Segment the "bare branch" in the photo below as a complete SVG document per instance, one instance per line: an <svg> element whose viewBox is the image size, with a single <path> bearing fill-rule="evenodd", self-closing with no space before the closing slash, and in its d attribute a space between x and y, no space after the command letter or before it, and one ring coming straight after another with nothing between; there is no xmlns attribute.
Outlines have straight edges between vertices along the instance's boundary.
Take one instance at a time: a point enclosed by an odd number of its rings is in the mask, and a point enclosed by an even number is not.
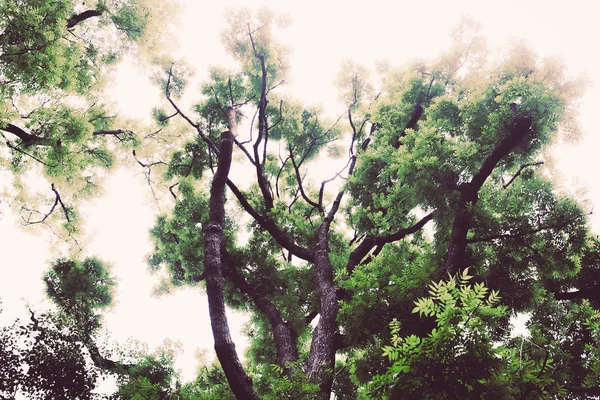
<svg viewBox="0 0 600 400"><path fill-rule="evenodd" d="M293 154L291 147L289 149L289 158L291 161L295 171L296 181L297 181L299 190L302 197L308 204L322 212L324 211L320 203L318 204L312 201L306 194L304 190L302 180L299 169L295 162Z"/></svg>
<svg viewBox="0 0 600 400"><path fill-rule="evenodd" d="M282 161L282 164L280 168L276 177L275 184L276 190L276 194L279 199L280 197L279 188L278 184L281 174L284 169L287 162L290 158L288 155L285 160Z"/></svg>
<svg viewBox="0 0 600 400"><path fill-rule="evenodd" d="M10 141L6 140L6 142L7 146L11 149L27 156L44 165L49 167L54 168L59 166L59 164L50 164L31 154L10 143Z"/></svg>
<svg viewBox="0 0 600 400"><path fill-rule="evenodd" d="M184 114L174 101L172 100L170 91L170 87L172 76L172 71L174 63L172 63L170 68L168 72L168 76L167 83L165 89L167 99L172 106L181 117L193 127L194 127L202 139L209 147L214 153L218 155L219 151L217 147L213 141L208 137L204 133L198 124L192 121L188 116Z"/></svg>
<svg viewBox="0 0 600 400"><path fill-rule="evenodd" d="M318 201L320 206L322 206L322 203L325 185L328 183L341 176L341 174L345 169L349 167L353 160L355 160L356 156L352 155L354 156L350 157L345 165L340 171L336 172L334 176L332 178L322 181L321 186L319 192L319 199Z"/></svg>
<svg viewBox="0 0 600 400"><path fill-rule="evenodd" d="M264 55L260 55L257 51L249 24L248 25L248 32L255 56L259 61L261 68L261 91L259 100L258 115L258 121L259 129L258 136L253 146L257 179L265 204L266 211L269 212L273 207L273 198L269 184L265 176L264 167L266 159L266 147L268 139L268 131L266 111L267 103L266 91L267 89L267 70ZM259 153L259 147L264 138L263 155L262 162Z"/></svg>
<svg viewBox="0 0 600 400"><path fill-rule="evenodd" d="M61 197L59 193L56 189L54 183L51 183L51 189L55 195L55 200L50 210L45 214L40 212L36 210L31 210L23 206L21 209L29 212L29 216L26 218L23 216L21 216L24 221L26 225L31 225L36 224L45 223L46 219L55 211L56 207L60 204L67 222L71 224L71 220L69 216L69 211L63 202ZM43 215L43 217L39 220L32 221L31 218L34 213Z"/></svg>
<svg viewBox="0 0 600 400"><path fill-rule="evenodd" d="M257 212L248 201L245 196L229 178L226 183L230 189L234 194L245 211L252 216L255 221L264 229L268 231L278 244L288 250L292 254L300 258L309 262L312 262L314 258L314 253L313 251L295 244L293 240L288 233L280 229L269 216L264 216Z"/></svg>
<svg viewBox="0 0 600 400"><path fill-rule="evenodd" d="M252 137L254 122L256 117L258 113L258 107L254 114L250 125L250 136L249 140L240 143L243 144L241 145L246 144L252 142L253 138Z"/></svg>
<svg viewBox="0 0 600 400"><path fill-rule="evenodd" d="M514 176L510 179L508 183L504 184L503 187L505 189L511 184L512 184L515 179L521 174L524 169L530 167L535 166L539 166L544 164L544 162L538 162L534 163L530 163L521 165L521 166Z"/></svg>
<svg viewBox="0 0 600 400"><path fill-rule="evenodd" d="M175 200L177 199L177 197L173 190L176 186L178 186L180 182L176 182L176 183L170 186L169 187L169 191L172 195Z"/></svg>
<svg viewBox="0 0 600 400"><path fill-rule="evenodd" d="M353 272L354 269L373 248L397 241L402 239L411 234L415 233L423 228L429 221L433 219L434 212L431 212L416 223L410 227L399 229L396 233L379 236L366 236L356 248L354 249L349 258L346 266L346 270L349 275Z"/></svg>

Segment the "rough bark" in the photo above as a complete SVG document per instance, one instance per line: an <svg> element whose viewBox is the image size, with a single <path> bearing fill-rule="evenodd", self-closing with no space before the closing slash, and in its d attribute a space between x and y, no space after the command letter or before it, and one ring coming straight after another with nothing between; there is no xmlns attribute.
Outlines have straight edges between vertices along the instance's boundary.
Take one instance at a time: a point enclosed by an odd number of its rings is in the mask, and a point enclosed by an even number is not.
<svg viewBox="0 0 600 400"><path fill-rule="evenodd" d="M97 10L87 10L83 12L72 16L72 17L67 20L67 29L70 29L74 27L80 23L90 18L97 17L102 15L102 12Z"/></svg>
<svg viewBox="0 0 600 400"><path fill-rule="evenodd" d="M220 154L216 171L211 186L209 220L205 235L205 257L204 262L207 292L209 305L209 310L216 354L223 369L229 384L236 398L241 400L260 399L253 388L251 379L245 372L238 357L230 334L224 301L223 286L221 266L221 251L225 218L225 186L231 165L234 135L230 130L221 134Z"/></svg>
<svg viewBox="0 0 600 400"><path fill-rule="evenodd" d="M316 291L320 301L320 317L316 327L313 332L307 371L307 376L310 382L318 383L320 387L318 399L329 399L333 381L333 373L336 349L335 340L337 329L337 316L339 309L337 294L333 281L333 269L330 262L328 253L329 223L324 222L319 229L317 236L317 243L315 251L315 281Z"/></svg>
<svg viewBox="0 0 600 400"><path fill-rule="evenodd" d="M329 230L334 217L340 205L344 192L340 190L317 233L317 238L314 256L315 274L315 289L319 298L320 312L319 322L313 332L307 370L307 375L309 382L318 383L320 390L317 399L329 399L333 382L333 372L335 365L335 355L337 348L337 317L339 310L337 291L333 281L334 275L328 253L329 237ZM356 159L354 158L348 170L351 175Z"/></svg>
<svg viewBox="0 0 600 400"><path fill-rule="evenodd" d="M477 203L479 191L487 179L501 160L514 149L517 145L530 131L532 122L530 117L525 117L515 118L509 134L496 145L489 156L484 161L482 165L470 182L462 184L458 187L460 195L455 214L445 266L445 271L452 275L456 274L460 269L465 267L465 254L468 243L467 234L471 226L472 214L470 208Z"/></svg>

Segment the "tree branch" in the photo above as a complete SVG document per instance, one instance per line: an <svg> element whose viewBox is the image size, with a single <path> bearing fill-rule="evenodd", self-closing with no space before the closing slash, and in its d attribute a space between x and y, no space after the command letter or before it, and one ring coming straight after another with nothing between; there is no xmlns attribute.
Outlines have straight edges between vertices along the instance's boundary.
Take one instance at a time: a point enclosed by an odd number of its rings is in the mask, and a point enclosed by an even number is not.
<svg viewBox="0 0 600 400"><path fill-rule="evenodd" d="M418 121L422 115L424 110L419 99L414 105L413 113L412 113L410 118L404 129L394 137L392 142L392 146L397 149L400 147L400 139L405 136L408 129L415 129Z"/></svg>
<svg viewBox="0 0 600 400"><path fill-rule="evenodd" d="M310 205L321 212L323 212L323 209L321 203L318 204L311 200L306 194L304 190L302 180L299 169L295 162L291 146L289 148L289 159L291 160L295 173L296 179L300 193L303 199Z"/></svg>
<svg viewBox="0 0 600 400"><path fill-rule="evenodd" d="M198 133L202 139L214 153L218 156L219 152L218 148L215 144L210 138L206 136L198 124L193 122L188 116L184 114L174 101L172 100L170 91L170 87L172 76L172 71L174 63L172 63L170 68L168 72L168 77L167 82L165 88L165 92L167 99L172 106L179 115L190 125L195 128Z"/></svg>
<svg viewBox="0 0 600 400"><path fill-rule="evenodd" d="M314 252L306 248L296 245L288 233L280 229L269 216L264 216L257 212L248 201L245 196L229 178L226 183L230 189L246 212L252 216L254 220L258 223L260 227L268 231L277 243L289 251L294 255L311 263L314 259Z"/></svg>
<svg viewBox="0 0 600 400"><path fill-rule="evenodd" d="M265 315L270 322L273 333L277 356L277 363L283 368L287 375L291 377L292 369L287 367L291 363L298 360L298 353L296 336L282 317L280 310L265 296L256 290L237 269L231 256L224 248L222 248L223 270L224 276L230 278L233 284L249 297L254 303L261 313Z"/></svg>
<svg viewBox="0 0 600 400"><path fill-rule="evenodd" d="M538 162L534 163L529 163L521 165L521 166L514 176L510 179L508 183L504 184L503 187L505 189L512 184L515 179L519 176L520 176L521 172L526 168L534 166L539 166L544 164L544 162Z"/></svg>
<svg viewBox="0 0 600 400"><path fill-rule="evenodd" d="M102 11L96 10L87 10L83 12L78 14L74 15L67 20L67 29L70 29L74 27L80 23L90 18L97 17L102 15Z"/></svg>
<svg viewBox="0 0 600 400"><path fill-rule="evenodd" d="M49 139L36 136L29 133L25 131L19 127L9 123L5 126L1 128L4 131L12 134L16 136L21 139L23 147L28 147L35 144L36 145L49 146L55 143Z"/></svg>
<svg viewBox="0 0 600 400"><path fill-rule="evenodd" d="M366 236L356 248L352 252L349 257L346 268L348 275L352 274L353 270L374 247L380 246L400 240L411 234L415 233L422 229L429 221L433 219L434 214L432 211L416 223L409 227L400 229L396 232L392 234L379 236Z"/></svg>
<svg viewBox="0 0 600 400"><path fill-rule="evenodd" d="M248 33L255 56L259 61L261 68L261 92L258 106L258 120L259 130L257 138L253 146L254 152L254 157L258 184L264 200L266 212L270 212L273 207L273 199L269 185L265 176L264 167L266 159L265 154L268 137L266 110L267 106L267 72L264 55L258 54L249 24L248 25ZM263 159L261 160L259 154L259 146L264 137Z"/></svg>
<svg viewBox="0 0 600 400"><path fill-rule="evenodd" d="M38 211L30 210L23 207L24 210L29 212L29 218L22 217L26 225L31 225L35 224L44 223L49 216L53 213L57 206L60 204L66 219L69 224L71 221L69 216L69 212L66 206L65 206L59 193L55 188L54 183L51 184L51 189L55 194L55 199L54 203L48 213L44 214ZM33 212L44 215L42 219L35 221L31 221L31 217Z"/></svg>
<svg viewBox="0 0 600 400"><path fill-rule="evenodd" d="M467 235L471 225L472 214L471 216L470 206L476 204L478 200L478 192L499 162L503 158L531 131L532 119L528 116L516 118L514 118L508 135L501 140L494 148L489 156L485 159L477 173L473 177L470 182L461 184L458 188L460 192L460 196L453 223L445 266L445 271L451 275L455 275L460 269L466 267L464 264L464 257L468 243L467 239Z"/></svg>

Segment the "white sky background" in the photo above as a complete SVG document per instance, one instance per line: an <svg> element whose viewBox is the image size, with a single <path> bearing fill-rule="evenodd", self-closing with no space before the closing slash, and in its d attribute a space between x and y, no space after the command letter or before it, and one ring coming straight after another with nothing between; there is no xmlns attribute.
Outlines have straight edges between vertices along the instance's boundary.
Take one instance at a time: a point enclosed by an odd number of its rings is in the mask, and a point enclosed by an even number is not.
<svg viewBox="0 0 600 400"><path fill-rule="evenodd" d="M510 38L524 38L541 55L563 55L571 73L585 72L592 82L580 106L580 120L585 137L578 145L558 151L566 183L575 181L589 188L590 205L600 206L600 183L595 175L600 166L597 153L600 144L596 130L600 125L600 60L595 42L600 36L597 14L591 1L572 1L560 6L547 1L445 1L409 2L373 1L354 3L347 1L229 1L213 2L189 0L177 26L180 36L178 51L201 73L205 73L210 65L232 65L220 42L220 33L225 27L224 14L227 8L247 7L255 10L265 5L278 13L288 13L292 20L279 39L291 48L291 81L286 90L309 105L323 105L328 115L339 115L344 109L336 103L338 95L334 83L343 60L349 59L373 68L376 62L387 59L392 66L399 66L414 58L433 58L449 48L450 32L463 14L480 22L491 48L507 43ZM153 225L156 208L140 170L134 167L120 171L107 181L106 194L89 208L88 224L96 233L86 251L112 263L114 275L118 278L117 306L106 315L105 326L111 333L110 338L123 343L130 337L146 342L152 350L166 338L181 342L183 350L176 365L182 369L186 379L193 379L196 366L195 349L213 349L207 303L199 289L185 289L157 300L149 295L158 278L149 275L145 260L152 248L148 232ZM40 311L46 307L41 278L53 257L47 244L36 232L15 228L19 221L0 201L0 241L3 245L0 261L5 271L0 286L3 312L0 316L0 324L11 322L17 314L26 319L26 304ZM129 61L120 73L112 96L123 112L134 116L147 118L158 95L157 89L149 86L149 80ZM238 317L229 320L239 348L244 342L239 334L244 320ZM599 220L592 216L597 227Z"/></svg>

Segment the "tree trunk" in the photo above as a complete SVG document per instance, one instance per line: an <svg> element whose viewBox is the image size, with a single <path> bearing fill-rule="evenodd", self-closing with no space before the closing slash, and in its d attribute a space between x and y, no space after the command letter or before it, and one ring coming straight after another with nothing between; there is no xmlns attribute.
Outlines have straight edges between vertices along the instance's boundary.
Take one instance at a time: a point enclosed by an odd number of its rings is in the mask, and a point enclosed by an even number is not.
<svg viewBox="0 0 600 400"><path fill-rule="evenodd" d="M335 286L333 282L333 271L328 254L328 245L330 220L326 219L321 226L317 234L317 243L315 251L315 281L316 291L320 301L320 316L319 321L313 333L307 371L307 375L310 382L319 384L320 389L317 399L329 399L333 382L333 375L336 347L337 317L339 309L338 300Z"/></svg>
<svg viewBox="0 0 600 400"><path fill-rule="evenodd" d="M259 398L253 388L251 379L245 372L238 357L230 334L224 301L223 286L221 267L221 249L223 238L223 232L225 220L225 186L231 165L234 135L231 131L222 132L218 164L211 186L209 220L204 239L205 245L204 263L209 310L216 354L223 369L229 384L236 398L242 400L258 400ZM230 109L229 115L235 112ZM230 128L236 129L230 123Z"/></svg>

